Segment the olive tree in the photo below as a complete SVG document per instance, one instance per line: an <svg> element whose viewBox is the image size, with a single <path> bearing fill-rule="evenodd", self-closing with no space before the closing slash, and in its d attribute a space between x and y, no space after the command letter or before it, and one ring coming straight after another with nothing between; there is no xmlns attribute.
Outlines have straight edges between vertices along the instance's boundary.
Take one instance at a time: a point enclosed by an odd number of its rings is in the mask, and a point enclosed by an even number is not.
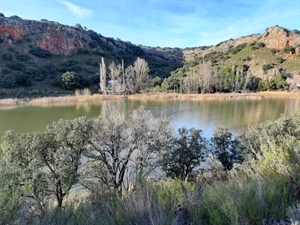
<svg viewBox="0 0 300 225"><path fill-rule="evenodd" d="M70 190L79 180L79 170L81 163L82 153L87 149L92 125L91 120L85 117L81 117L73 120L60 120L50 125L43 131L33 133L17 134L12 131L7 131L4 137L4 151L6 163L10 168L13 173L18 176L13 176L19 185L22 194L19 196L27 197L35 200L40 203L44 202L49 203L46 199L55 197L58 207L62 206L63 200Z"/></svg>
<svg viewBox="0 0 300 225"><path fill-rule="evenodd" d="M169 120L162 116L161 118L155 119L151 113L143 108L136 109L126 120L125 112L119 111L114 107L108 106L104 111L94 122L91 140L91 149L86 155L88 160L85 167L87 170L85 176L87 178L83 184L91 190L95 187L103 186L107 190L112 190L122 194L123 187L128 188L130 184L134 186L139 178L147 177L154 173L161 163L162 154L169 146L172 135L172 128Z"/></svg>

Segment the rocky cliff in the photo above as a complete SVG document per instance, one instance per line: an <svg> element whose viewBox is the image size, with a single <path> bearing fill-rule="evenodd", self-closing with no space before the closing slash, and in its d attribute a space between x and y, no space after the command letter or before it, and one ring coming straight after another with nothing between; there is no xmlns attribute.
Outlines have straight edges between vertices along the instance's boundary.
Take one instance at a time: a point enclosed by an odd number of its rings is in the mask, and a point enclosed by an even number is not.
<svg viewBox="0 0 300 225"><path fill-rule="evenodd" d="M115 51L122 51L132 47L132 43L119 40L120 39L107 38L91 30L85 30L78 24L75 26L69 26L43 19L41 21L27 20L19 18L12 18L4 17L0 19L0 41L5 45L10 45L14 42L23 38L44 50L47 50L55 55L62 55L66 56L78 53L79 51L86 50L91 50L105 53L107 47ZM178 62L182 61L182 56L181 51L172 49L171 51L162 49L158 50L151 48L145 48L134 46L136 48L140 48L141 51L148 52L155 55L157 59L164 57L170 60L173 60Z"/></svg>

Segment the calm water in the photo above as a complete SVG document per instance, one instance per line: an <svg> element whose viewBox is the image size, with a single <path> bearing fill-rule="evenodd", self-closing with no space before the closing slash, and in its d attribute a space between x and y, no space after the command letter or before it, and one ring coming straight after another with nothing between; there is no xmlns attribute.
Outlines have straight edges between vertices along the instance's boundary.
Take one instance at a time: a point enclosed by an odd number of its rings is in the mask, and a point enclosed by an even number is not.
<svg viewBox="0 0 300 225"><path fill-rule="evenodd" d="M233 133L238 133L239 128L244 128L249 125L259 123L268 120L275 120L284 112L287 116L300 109L300 99L286 99L273 99L251 100L232 100L222 101L218 100L200 101L181 101L175 100L153 101L133 101L125 99L118 101L107 101L96 103L80 103L71 105L57 106L26 106L14 108L0 108L0 138L4 135L4 131L11 129L19 133L36 131L45 129L47 124L51 124L53 121L57 121L61 118L66 119L72 119L81 116L95 117L99 115L104 104L113 104L129 113L143 104L147 110L151 110L154 116L159 116L164 112L172 121L175 130L184 126L188 128L194 127L203 130L206 137L211 137L215 126L219 125L223 125L230 128ZM3 141L0 139L0 143Z"/></svg>

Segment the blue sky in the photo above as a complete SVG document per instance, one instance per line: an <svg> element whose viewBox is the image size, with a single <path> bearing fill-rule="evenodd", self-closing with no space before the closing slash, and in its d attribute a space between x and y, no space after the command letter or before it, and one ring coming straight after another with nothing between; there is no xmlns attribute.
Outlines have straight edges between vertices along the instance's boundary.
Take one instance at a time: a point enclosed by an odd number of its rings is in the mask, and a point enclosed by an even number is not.
<svg viewBox="0 0 300 225"><path fill-rule="evenodd" d="M135 44L140 44L154 47L158 46L165 47L192 47L208 45L214 45L231 38L237 38L251 34L258 33L264 33L266 28L276 25L284 27L291 30L295 29L300 30L300 0L192 0L175 0L171 1L167 0L61 0L0 0L0 11L7 16L17 15L24 19L31 19L35 20L46 19L68 25L74 25L78 23L107 37L119 38L125 41L129 41Z"/></svg>

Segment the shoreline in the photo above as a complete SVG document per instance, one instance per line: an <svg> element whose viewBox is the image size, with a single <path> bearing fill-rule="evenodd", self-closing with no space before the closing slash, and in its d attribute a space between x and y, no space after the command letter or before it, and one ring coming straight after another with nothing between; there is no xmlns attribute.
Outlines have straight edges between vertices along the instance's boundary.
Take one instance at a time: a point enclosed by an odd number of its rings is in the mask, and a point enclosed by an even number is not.
<svg viewBox="0 0 300 225"><path fill-rule="evenodd" d="M285 91L280 92L268 92L246 93L225 93L203 94L183 94L177 93L155 92L148 93L142 94L135 94L125 97L131 100L193 100L197 101L202 100L236 100L251 99L274 98L300 98L300 93L292 93ZM30 98L22 99L12 98L4 99L0 99L0 107L9 106L33 105L58 104L71 104L83 102L91 102L107 100L120 100L124 99L124 95L110 95L94 94L92 95L82 95L78 96L74 95L70 95L55 97L45 97L29 99Z"/></svg>

